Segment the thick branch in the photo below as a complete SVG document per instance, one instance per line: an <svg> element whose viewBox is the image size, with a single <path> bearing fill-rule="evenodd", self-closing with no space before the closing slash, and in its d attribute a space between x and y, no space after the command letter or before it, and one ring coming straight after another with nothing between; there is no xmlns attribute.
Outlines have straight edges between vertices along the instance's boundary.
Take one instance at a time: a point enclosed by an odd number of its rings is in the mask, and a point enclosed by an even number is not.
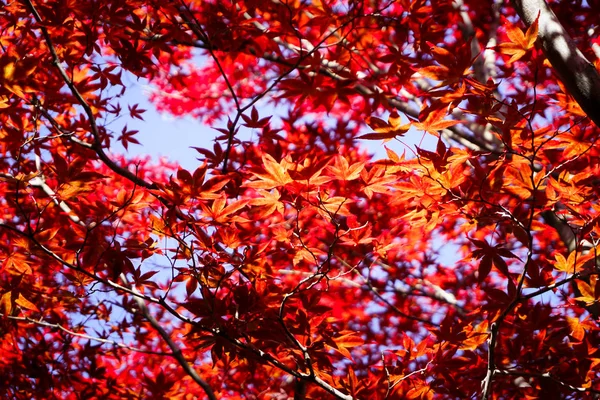
<svg viewBox="0 0 600 400"><path fill-rule="evenodd" d="M514 6L524 23L529 27L539 16L538 25L538 36L546 56L569 92L575 99L586 114L600 128L600 75L592 63L590 63L576 46L576 44L561 24L556 16L544 0L513 0Z"/></svg>
<svg viewBox="0 0 600 400"><path fill-rule="evenodd" d="M216 400L217 398L210 385L201 377L198 374L185 358L181 349L174 341L169 334L150 312L143 299L138 296L134 297L134 298L141 312L153 327L159 334L172 351L172 356L176 359L187 375L191 377L204 391L210 400ZM125 275L121 273L121 279L127 282ZM137 293L138 292L134 285L132 285L132 290Z"/></svg>
<svg viewBox="0 0 600 400"><path fill-rule="evenodd" d="M488 364L485 378L482 382L482 399L486 400L490 397L492 388L493 379L496 371L495 364L495 347L497 342L499 326L497 323L492 323L490 331L490 336L488 340L489 345L488 354Z"/></svg>

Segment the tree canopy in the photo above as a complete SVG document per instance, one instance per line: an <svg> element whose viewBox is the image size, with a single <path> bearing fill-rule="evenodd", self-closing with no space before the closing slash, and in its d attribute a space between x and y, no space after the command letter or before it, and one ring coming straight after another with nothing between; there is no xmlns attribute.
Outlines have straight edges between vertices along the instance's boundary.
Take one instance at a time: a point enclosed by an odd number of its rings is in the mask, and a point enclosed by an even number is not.
<svg viewBox="0 0 600 400"><path fill-rule="evenodd" d="M367 0L14 0L0 5L0 395L16 399L451 399L596 398L600 392L599 260L600 212L600 3L596 0ZM215 129L218 137L207 147L197 144L198 166L188 170L177 165L177 153L169 161L128 155L129 147L143 145L144 134L126 126L157 110L175 117L192 117ZM148 83L156 110L146 111L127 96L136 79ZM374 158L364 144L386 145L386 157ZM161 141L178 140L175 132L164 132Z"/></svg>

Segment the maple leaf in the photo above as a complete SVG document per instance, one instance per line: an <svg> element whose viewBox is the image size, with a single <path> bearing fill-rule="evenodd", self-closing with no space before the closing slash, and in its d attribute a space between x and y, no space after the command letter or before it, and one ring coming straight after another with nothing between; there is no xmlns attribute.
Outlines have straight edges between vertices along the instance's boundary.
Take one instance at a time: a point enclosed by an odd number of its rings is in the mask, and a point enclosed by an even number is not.
<svg viewBox="0 0 600 400"><path fill-rule="evenodd" d="M589 253L585 254L579 254L578 255L576 251L572 251L566 260L564 256L559 253L555 254L555 259L554 268L562 272L569 273L573 273L580 272L585 265L587 263L595 257Z"/></svg>
<svg viewBox="0 0 600 400"><path fill-rule="evenodd" d="M401 157L396 153L392 150L385 146L386 153L388 157L391 161L395 163L399 163L403 161L404 159L404 155Z"/></svg>
<svg viewBox="0 0 600 400"><path fill-rule="evenodd" d="M453 85L463 78L471 69L472 64L470 46L470 40L458 43L452 50L441 46L437 46L430 42L426 43L429 47L429 52L438 65L430 65L417 69L418 75L425 78L441 82L439 86L446 85ZM462 84L457 88L452 87L448 92L448 98L464 92L464 83L460 83ZM439 93L431 92L432 95L438 96Z"/></svg>
<svg viewBox="0 0 600 400"><path fill-rule="evenodd" d="M585 330L581 323L581 321L577 318L567 316L566 319L570 329L571 330L569 335L577 341L579 342L582 341L585 335Z"/></svg>
<svg viewBox="0 0 600 400"><path fill-rule="evenodd" d="M289 161L284 159L279 164L271 155L266 154L262 156L263 166L265 173L261 172L255 172L254 174L259 180L252 182L248 182L243 185L247 187L259 189L272 189L277 187L284 186L294 181L290 176L288 170L291 165Z"/></svg>
<svg viewBox="0 0 600 400"><path fill-rule="evenodd" d="M502 43L498 46L501 53L511 55L508 64L510 65L524 56L534 45L538 36L538 25L539 15L530 26L524 35L522 30L513 23L506 27L506 33L511 42L508 43Z"/></svg>
<svg viewBox="0 0 600 400"><path fill-rule="evenodd" d="M466 330L467 330L467 339L461 342L460 348L463 350L473 350L477 348L487 340L489 336L489 322L486 320L474 327L469 326Z"/></svg>
<svg viewBox="0 0 600 400"><path fill-rule="evenodd" d="M446 110L443 108L426 108L422 110L420 115L425 117L420 122L416 122L413 124L415 128L428 132L435 136L439 136L439 131L455 125L460 123L460 121L452 120L447 120L443 119L447 116Z"/></svg>
<svg viewBox="0 0 600 400"><path fill-rule="evenodd" d="M599 60L584 60L599 39L591 35L600 18L591 5L552 3L536 10L514 1L508 16L495 20L484 3L468 2L459 10L452 1L341 2L334 0L272 1L191 1L181 8L176 2L27 0L4 2L0 16L0 272L0 371L3 392L26 399L83 396L87 398L367 398L543 398L549 386L557 399L592 395L600 343L594 319L600 293L593 245L600 235L600 203L597 95ZM200 166L181 167L191 161L169 147L182 136L144 120L134 81L147 81L155 108L176 118L188 117L219 132L211 145L196 143ZM146 130L159 129L160 151L171 158L152 161L154 153L124 157L118 149L150 138ZM372 156L357 139L395 141L402 149ZM552 380L532 378L529 387L516 387L514 379L536 372L552 375ZM509 371L493 371L481 387L492 352ZM412 126L444 140L404 138ZM563 43L591 43L588 51L564 53ZM479 50L498 32L504 44ZM290 385L290 371L302 379Z"/></svg>
<svg viewBox="0 0 600 400"><path fill-rule="evenodd" d="M485 241L474 239L469 239L478 248L472 252L473 258L477 258L481 259L479 267L479 279L481 280L485 279L491 270L492 265L496 266L501 273L510 278L510 275L507 264L503 257L510 258L519 258L510 251L506 249L500 244L492 246Z"/></svg>
<svg viewBox="0 0 600 400"><path fill-rule="evenodd" d="M0 298L0 309L2 312L3 316L11 315L13 307L12 294L9 290L8 292L3 293L1 297Z"/></svg>
<svg viewBox="0 0 600 400"><path fill-rule="evenodd" d="M31 266L31 261L29 260L20 253L13 253L6 257L3 261L2 268L12 274L17 275L23 275L30 274L34 271Z"/></svg>
<svg viewBox="0 0 600 400"><path fill-rule="evenodd" d="M22 293L19 293L17 298L14 300L15 304L16 304L26 309L39 312L40 311L37 306L23 296Z"/></svg>
<svg viewBox="0 0 600 400"><path fill-rule="evenodd" d="M222 195L214 200L210 208L200 202L201 209L202 208L207 216L211 218L217 223L222 223L238 221L244 221L243 217L236 216L230 217L230 216L244 207L251 201L246 199L235 201L228 205L225 195Z"/></svg>
<svg viewBox="0 0 600 400"><path fill-rule="evenodd" d="M349 166L348 160L344 157L339 154L335 159L335 165L331 166L332 165L328 166L328 170L333 174L335 178L342 180L349 181L359 178L362 171L365 166L365 162L357 162Z"/></svg>
<svg viewBox="0 0 600 400"><path fill-rule="evenodd" d="M352 357L349 349L353 349L364 344L364 340L354 332L350 331L342 331L337 335L332 338L332 342L329 342L333 348L345 357L352 360Z"/></svg>
<svg viewBox="0 0 600 400"><path fill-rule="evenodd" d="M575 256L575 252L571 252L568 257L568 261L561 253L557 253L555 257L556 261L554 265L556 269L562 272L570 273L574 273Z"/></svg>
<svg viewBox="0 0 600 400"><path fill-rule="evenodd" d="M585 117L588 115L582 110L580 105L573 97L564 86L561 82L557 82L560 88L560 92L555 93L553 97L555 97L557 103L560 108L574 115Z"/></svg>
<svg viewBox="0 0 600 400"><path fill-rule="evenodd" d="M591 275L588 283L583 280L577 280L576 283L578 289L581 294L581 296L576 297L575 300L582 301L587 305L591 305L595 304L598 300L598 293L597 295L598 287L598 275Z"/></svg>
<svg viewBox="0 0 600 400"><path fill-rule="evenodd" d="M283 215L284 211L284 204L280 201L281 197L280 192L276 189L272 189L271 191L261 190L256 191L261 197L256 198L249 200L248 204L252 206L256 206L261 207L260 214L263 218L268 216L277 211Z"/></svg>
<svg viewBox="0 0 600 400"><path fill-rule="evenodd" d="M332 215L347 215L348 211L347 208L349 204L353 202L353 201L341 196L334 196L330 197L325 193L320 193L318 197L319 211L325 218L331 218Z"/></svg>
<svg viewBox="0 0 600 400"><path fill-rule="evenodd" d="M394 110L390 115L387 123L384 121L376 117L369 117L365 120L374 132L369 133L358 136L357 139L376 140L389 140L399 136L403 136L409 129L411 125L410 123L402 125L400 115Z"/></svg>
<svg viewBox="0 0 600 400"><path fill-rule="evenodd" d="M450 69L445 66L432 65L418 69L418 73L424 77L427 78L439 81L445 81L450 74Z"/></svg>
<svg viewBox="0 0 600 400"><path fill-rule="evenodd" d="M245 122L244 126L251 128L263 128L268 124L271 117L266 117L259 120L259 114L256 108L252 106L251 116L249 117L242 113L242 118Z"/></svg>
<svg viewBox="0 0 600 400"><path fill-rule="evenodd" d="M137 130L127 130L127 126L125 125L122 130L121 135L116 139L120 141L125 149L128 150L129 143L140 144L140 143L134 136L140 132Z"/></svg>
<svg viewBox="0 0 600 400"><path fill-rule="evenodd" d="M374 166L368 171L365 167L361 172L361 177L365 185L362 189L368 198L372 198L375 193L387 193L390 189L389 184L396 181L398 179L394 176L387 173L389 172L386 169L379 166Z"/></svg>
<svg viewBox="0 0 600 400"><path fill-rule="evenodd" d="M330 157L324 157L321 159L314 159L306 157L302 162L300 162L294 165L294 169L288 171L291 178L295 181L307 186L312 185L316 186L325 184L332 179L328 176L322 175L322 173L325 168L330 162Z"/></svg>
<svg viewBox="0 0 600 400"><path fill-rule="evenodd" d="M132 105L134 106L128 106L130 116L134 118L136 118L143 121L144 120L142 116L146 111L145 109L141 109L137 108L140 106L137 104Z"/></svg>

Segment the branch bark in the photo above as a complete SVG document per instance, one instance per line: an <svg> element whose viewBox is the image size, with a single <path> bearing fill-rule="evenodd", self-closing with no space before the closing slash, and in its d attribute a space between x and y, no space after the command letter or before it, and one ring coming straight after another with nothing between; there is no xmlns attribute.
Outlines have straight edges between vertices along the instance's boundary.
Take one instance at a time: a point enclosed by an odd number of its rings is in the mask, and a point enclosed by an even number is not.
<svg viewBox="0 0 600 400"><path fill-rule="evenodd" d="M544 0L513 0L512 2L517 12L524 23L529 27L539 16L538 25L538 36L545 54L567 89L590 119L600 128L600 74L592 63L588 61L548 5Z"/></svg>
<svg viewBox="0 0 600 400"><path fill-rule="evenodd" d="M142 314L159 334L171 350L172 352L172 357L176 359L188 376L202 388L207 396L211 400L218 400L212 388L207 381L200 377L196 371L186 359L180 347L175 342L170 335L156 319L149 310L143 299L138 296L134 297L134 298ZM132 291L136 293L139 293L134 285L131 285ZM124 274L121 274L121 278L124 282L128 282Z"/></svg>

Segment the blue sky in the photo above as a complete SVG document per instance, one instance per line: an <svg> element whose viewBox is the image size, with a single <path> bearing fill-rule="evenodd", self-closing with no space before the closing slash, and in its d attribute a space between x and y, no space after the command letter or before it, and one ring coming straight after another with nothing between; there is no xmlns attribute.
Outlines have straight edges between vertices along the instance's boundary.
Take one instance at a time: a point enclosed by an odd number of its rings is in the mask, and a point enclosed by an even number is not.
<svg viewBox="0 0 600 400"><path fill-rule="evenodd" d="M125 110L127 105L139 104L139 108L148 110L143 116L144 121L130 118L126 119L128 130L140 130L136 137L142 145L130 144L127 155L149 155L156 159L163 156L189 170L195 170L200 163L197 159L198 153L190 146L212 148L214 138L218 133L213 129L190 117L175 117L171 115L158 113L148 99L148 94L153 88L142 80L136 81L132 79L127 84L128 88L122 106ZM423 133L411 129L402 141L413 148L421 142L420 146L429 149L434 149L438 139L430 135L426 135L422 143ZM378 158L386 157L383 141L362 140L361 144ZM407 148L397 141L390 141L384 145L399 154ZM259 102L259 110L261 117L272 114L272 110L266 109L261 110ZM115 131L120 132L122 125L112 126ZM119 152L125 151L119 144L114 151ZM407 156L411 158L411 152L407 150ZM380 117L386 119L385 115Z"/></svg>
<svg viewBox="0 0 600 400"><path fill-rule="evenodd" d="M175 161L185 169L195 170L199 163L197 159L198 153L189 146L204 147L212 147L212 141L217 132L212 129L189 117L182 118L158 113L148 99L148 94L151 89L147 83L141 81L137 82L133 81L128 87L124 100L128 105L139 104L139 108L147 110L143 115L144 121L127 118L127 125L129 130L139 130L136 138L142 145L130 144L127 155L150 155L154 159L161 157L167 157L170 161ZM125 151L118 142L115 152ZM122 104L125 110L126 105Z"/></svg>

